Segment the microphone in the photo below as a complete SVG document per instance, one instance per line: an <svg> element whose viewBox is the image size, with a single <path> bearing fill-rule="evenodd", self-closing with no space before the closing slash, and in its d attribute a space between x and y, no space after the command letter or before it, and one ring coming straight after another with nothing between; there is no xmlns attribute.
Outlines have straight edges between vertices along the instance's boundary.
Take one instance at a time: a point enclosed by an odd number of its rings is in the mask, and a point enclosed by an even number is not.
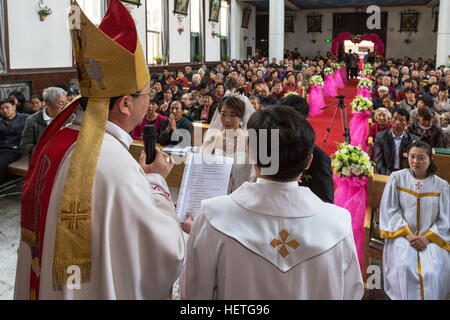
<svg viewBox="0 0 450 320"><path fill-rule="evenodd" d="M152 163L155 159L156 155L156 135L157 137L156 131L156 127L153 125L145 125L143 131L143 135L144 149L146 156L146 164L148 165Z"/></svg>

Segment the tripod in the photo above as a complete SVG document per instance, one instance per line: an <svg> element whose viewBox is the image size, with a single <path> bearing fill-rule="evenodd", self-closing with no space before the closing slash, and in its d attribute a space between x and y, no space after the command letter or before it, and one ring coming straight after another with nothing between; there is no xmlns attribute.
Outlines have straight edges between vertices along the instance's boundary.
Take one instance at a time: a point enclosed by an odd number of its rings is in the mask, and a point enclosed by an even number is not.
<svg viewBox="0 0 450 320"><path fill-rule="evenodd" d="M329 127L327 128L327 132L325 137L321 148L323 149L324 146L331 129L334 119L339 108L341 116L341 121L343 133L344 141L350 144L350 133L347 113L346 106L344 102L345 95L337 95L339 96L334 96L340 100L337 102L321 108L321 110L325 109L329 107L337 104L336 108ZM345 114L345 119L344 117Z"/></svg>

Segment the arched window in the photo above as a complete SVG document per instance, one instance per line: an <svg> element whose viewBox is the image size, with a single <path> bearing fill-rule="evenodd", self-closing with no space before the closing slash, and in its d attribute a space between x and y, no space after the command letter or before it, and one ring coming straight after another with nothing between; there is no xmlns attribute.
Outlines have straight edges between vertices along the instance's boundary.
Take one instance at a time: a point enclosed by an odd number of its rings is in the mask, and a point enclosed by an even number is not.
<svg viewBox="0 0 450 320"><path fill-rule="evenodd" d="M166 0L147 0L147 5L146 9L147 13L147 64L154 64L157 58L158 57L163 58L165 62L166 49L165 51L166 42L165 31L166 21L165 17L167 17L166 10Z"/></svg>

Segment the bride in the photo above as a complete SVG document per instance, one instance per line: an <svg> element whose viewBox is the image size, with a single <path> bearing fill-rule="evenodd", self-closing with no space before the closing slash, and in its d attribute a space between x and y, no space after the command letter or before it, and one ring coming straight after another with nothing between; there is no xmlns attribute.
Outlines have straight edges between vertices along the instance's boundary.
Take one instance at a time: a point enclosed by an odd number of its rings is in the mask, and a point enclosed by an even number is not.
<svg viewBox="0 0 450 320"><path fill-rule="evenodd" d="M237 93L227 91L216 110L212 119L210 127L206 132L204 142L200 148L199 152L219 155L223 156L234 157L230 180L228 187L228 193L232 192L245 182L253 179L255 175L254 170L249 162L248 155L246 148L247 131L246 129L247 121L255 110L247 97Z"/></svg>

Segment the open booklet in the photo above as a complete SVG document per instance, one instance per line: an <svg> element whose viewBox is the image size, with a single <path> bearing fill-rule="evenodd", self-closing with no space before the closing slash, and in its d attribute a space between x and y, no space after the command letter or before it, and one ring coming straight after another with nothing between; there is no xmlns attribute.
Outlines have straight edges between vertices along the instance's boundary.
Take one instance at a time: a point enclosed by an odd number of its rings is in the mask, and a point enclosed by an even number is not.
<svg viewBox="0 0 450 320"><path fill-rule="evenodd" d="M210 198L227 194L228 187L233 161L233 157L227 157L210 154L197 153L189 152L187 157L178 199L176 210L178 216L181 222L186 221L186 214L191 213L194 218L200 212L201 206L201 201Z"/></svg>

